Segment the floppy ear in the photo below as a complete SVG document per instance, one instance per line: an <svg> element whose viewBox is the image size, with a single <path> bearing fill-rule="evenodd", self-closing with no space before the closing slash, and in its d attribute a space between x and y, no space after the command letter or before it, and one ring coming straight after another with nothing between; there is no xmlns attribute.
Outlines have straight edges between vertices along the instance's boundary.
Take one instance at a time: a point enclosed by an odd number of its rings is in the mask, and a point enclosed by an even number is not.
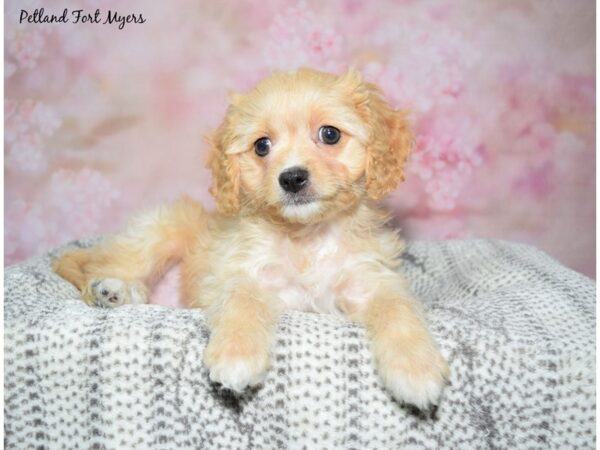
<svg viewBox="0 0 600 450"><path fill-rule="evenodd" d="M352 89L352 95L358 112L369 125L369 137L365 169L366 187L367 194L374 200L378 200L399 186L404 179L404 168L413 146L413 137L407 118L407 113L393 110L383 98L380 90L373 84L363 81L360 73L352 70L340 78L347 89Z"/></svg>
<svg viewBox="0 0 600 450"><path fill-rule="evenodd" d="M371 138L367 153L366 170L366 190L371 199L378 200L398 187L404 180L404 169L413 145L413 136L408 123L407 114L401 111L394 111L382 98L376 86L370 86L371 130Z"/></svg>
<svg viewBox="0 0 600 450"><path fill-rule="evenodd" d="M367 151L367 161L365 169L367 194L374 200L378 200L396 189L404 180L404 167L412 149L413 139L405 113L401 111L395 111L391 110L381 113L377 120L381 123L377 128L382 130L377 133L380 137L374 136L372 142Z"/></svg>
<svg viewBox="0 0 600 450"><path fill-rule="evenodd" d="M210 146L207 163L207 167L211 169L213 176L213 184L209 190L215 199L219 212L226 215L236 215L240 210L240 180L238 160L238 156L234 154L226 154L223 142L223 127L220 127L213 135L208 137L207 140Z"/></svg>

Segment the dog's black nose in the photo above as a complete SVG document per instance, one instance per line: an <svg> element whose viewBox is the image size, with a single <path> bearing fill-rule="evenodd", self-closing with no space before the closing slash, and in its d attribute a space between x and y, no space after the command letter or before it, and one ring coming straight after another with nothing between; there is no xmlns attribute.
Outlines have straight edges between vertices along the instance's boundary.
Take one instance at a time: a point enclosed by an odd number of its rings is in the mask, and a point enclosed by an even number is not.
<svg viewBox="0 0 600 450"><path fill-rule="evenodd" d="M279 182L281 186L285 191L289 192L296 193L306 187L309 183L309 173L306 169L299 167L292 167L282 172L279 177Z"/></svg>

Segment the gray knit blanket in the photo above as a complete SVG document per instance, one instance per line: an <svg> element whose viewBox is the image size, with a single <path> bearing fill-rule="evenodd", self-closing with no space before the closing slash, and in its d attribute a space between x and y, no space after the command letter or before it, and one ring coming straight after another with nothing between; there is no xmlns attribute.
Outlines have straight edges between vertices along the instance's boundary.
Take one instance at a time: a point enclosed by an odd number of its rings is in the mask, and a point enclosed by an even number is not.
<svg viewBox="0 0 600 450"><path fill-rule="evenodd" d="M403 270L412 282L413 290L423 301L433 333L451 366L451 381L435 414L424 414L393 401L378 381L363 328L339 317L298 312L287 312L279 322L271 369L263 386L238 397L210 383L201 361L209 333L202 311L171 309L157 305L128 305L111 310L89 307L79 300L77 289L51 272L50 261L61 249L5 269L5 446L11 449L43 448L56 449L280 449L388 449L392 448L469 449L542 449L593 448L595 444L595 283L531 247L499 241L410 242L403 257ZM70 245L87 246L89 241Z"/></svg>

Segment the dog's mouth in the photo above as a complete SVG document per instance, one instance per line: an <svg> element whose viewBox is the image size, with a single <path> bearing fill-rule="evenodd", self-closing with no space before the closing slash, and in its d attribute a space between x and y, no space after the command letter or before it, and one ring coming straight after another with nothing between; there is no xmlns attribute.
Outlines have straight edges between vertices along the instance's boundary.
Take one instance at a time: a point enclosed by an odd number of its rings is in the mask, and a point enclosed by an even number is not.
<svg viewBox="0 0 600 450"><path fill-rule="evenodd" d="M282 206L287 207L301 206L310 204L318 201L320 199L317 195L310 193L301 193L291 194L287 193L285 194L282 202Z"/></svg>
<svg viewBox="0 0 600 450"><path fill-rule="evenodd" d="M307 193L285 194L282 198L280 210L283 217L293 222L304 223L311 220L322 211L322 206L320 197L314 193L308 192Z"/></svg>

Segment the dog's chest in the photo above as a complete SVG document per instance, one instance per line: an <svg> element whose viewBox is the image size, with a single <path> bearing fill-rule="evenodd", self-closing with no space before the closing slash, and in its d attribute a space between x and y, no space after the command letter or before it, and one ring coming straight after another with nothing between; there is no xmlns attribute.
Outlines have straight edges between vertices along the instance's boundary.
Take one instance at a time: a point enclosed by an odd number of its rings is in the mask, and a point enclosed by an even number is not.
<svg viewBox="0 0 600 450"><path fill-rule="evenodd" d="M331 230L307 239L298 241L286 240L271 247L270 261L258 272L258 281L261 287L279 300L284 303L287 308L308 311L334 313L339 312L337 303L346 285L345 281L348 275L348 263L352 256L351 252L345 242L341 233Z"/></svg>

